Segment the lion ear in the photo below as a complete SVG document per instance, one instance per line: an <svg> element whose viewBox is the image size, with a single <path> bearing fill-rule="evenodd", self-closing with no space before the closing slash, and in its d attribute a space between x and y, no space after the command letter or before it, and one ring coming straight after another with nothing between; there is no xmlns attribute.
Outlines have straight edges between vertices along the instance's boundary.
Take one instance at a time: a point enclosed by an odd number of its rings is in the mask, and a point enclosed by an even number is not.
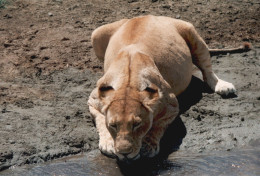
<svg viewBox="0 0 260 176"><path fill-rule="evenodd" d="M158 110L155 117L154 118L154 122L160 120L160 121L162 120L166 122L169 120L169 123L171 123L177 116L179 112L179 105L177 99L173 93L170 93L164 100L162 104Z"/></svg>
<svg viewBox="0 0 260 176"><path fill-rule="evenodd" d="M113 96L114 92L114 88L112 84L111 85L112 80L111 82L111 76L106 74L97 81L97 86L96 84L97 90L97 95L102 101L109 98L109 97L111 98Z"/></svg>
<svg viewBox="0 0 260 176"><path fill-rule="evenodd" d="M103 114L104 114L104 112L107 108L109 104L110 104L113 97L114 92L114 88L113 87L109 85L109 79L106 79L110 77L104 76L98 80L96 87L92 92L89 97L88 104L91 109L93 109L93 108Z"/></svg>
<svg viewBox="0 0 260 176"><path fill-rule="evenodd" d="M111 85L102 84L104 85L100 85L98 88L98 95L100 99L103 99L109 96L110 95L111 97L112 93L113 95L114 89Z"/></svg>
<svg viewBox="0 0 260 176"><path fill-rule="evenodd" d="M179 112L179 104L177 99L175 95L173 94L175 93L169 93L167 99L167 104L168 104L167 108L167 112L169 115L167 116L175 116L175 118L178 114Z"/></svg>
<svg viewBox="0 0 260 176"><path fill-rule="evenodd" d="M176 108L180 108L179 107L178 101L174 93L169 93L167 99L168 105L169 103L172 107Z"/></svg>
<svg viewBox="0 0 260 176"><path fill-rule="evenodd" d="M142 92L141 90L142 101L145 107L150 110L153 111L154 111L154 109L158 103L158 101L160 98L160 93L159 89L155 86L153 85L149 85L151 86L147 86Z"/></svg>
<svg viewBox="0 0 260 176"><path fill-rule="evenodd" d="M105 113L107 109L111 103L112 102L110 97L105 97L101 98L100 91L98 87L96 87L92 92L89 97L88 103L90 112L92 116L96 117L98 115L96 114L105 115Z"/></svg>

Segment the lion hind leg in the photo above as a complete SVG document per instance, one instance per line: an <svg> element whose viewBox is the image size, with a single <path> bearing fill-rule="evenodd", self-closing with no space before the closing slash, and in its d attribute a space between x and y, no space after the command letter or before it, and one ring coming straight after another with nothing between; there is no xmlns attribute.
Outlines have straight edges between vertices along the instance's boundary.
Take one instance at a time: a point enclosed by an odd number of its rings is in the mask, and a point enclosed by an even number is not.
<svg viewBox="0 0 260 176"><path fill-rule="evenodd" d="M212 69L212 65L209 50L206 44L196 31L192 24L188 23L186 23L184 29L184 33L183 30L181 34L183 38L184 38L190 49L194 65L196 65L202 72L204 81L206 82L213 91L221 95L226 96L231 94L235 94L236 90L233 84L218 78L215 74Z"/></svg>
<svg viewBox="0 0 260 176"><path fill-rule="evenodd" d="M113 34L127 21L129 20L125 19L122 19L124 20L117 21L113 23L108 24L101 26L93 31L93 32L91 36L91 40L94 51L99 60L104 60L105 53L110 39Z"/></svg>

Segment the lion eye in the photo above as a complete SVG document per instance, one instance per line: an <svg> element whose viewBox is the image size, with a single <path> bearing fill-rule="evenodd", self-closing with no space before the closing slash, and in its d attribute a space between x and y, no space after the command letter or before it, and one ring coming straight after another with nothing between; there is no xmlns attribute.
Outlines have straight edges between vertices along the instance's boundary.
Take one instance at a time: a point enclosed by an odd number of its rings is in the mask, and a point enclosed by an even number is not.
<svg viewBox="0 0 260 176"><path fill-rule="evenodd" d="M150 93L156 93L157 91L157 90L149 87L145 87L147 88L144 90Z"/></svg>
<svg viewBox="0 0 260 176"><path fill-rule="evenodd" d="M135 130L139 127L141 126L141 121L137 121L139 122L134 122L133 125L133 130Z"/></svg>
<svg viewBox="0 0 260 176"><path fill-rule="evenodd" d="M117 130L117 124L113 123L109 124L109 127L113 129L113 130Z"/></svg>
<svg viewBox="0 0 260 176"><path fill-rule="evenodd" d="M113 87L111 86L103 86L98 89L103 92L111 90L113 90Z"/></svg>

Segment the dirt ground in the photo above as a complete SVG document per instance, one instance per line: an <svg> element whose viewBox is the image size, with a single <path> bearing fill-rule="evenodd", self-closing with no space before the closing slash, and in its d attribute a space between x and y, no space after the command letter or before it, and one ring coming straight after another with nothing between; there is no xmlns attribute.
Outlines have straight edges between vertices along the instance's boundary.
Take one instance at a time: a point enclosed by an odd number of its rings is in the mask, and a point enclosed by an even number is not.
<svg viewBox="0 0 260 176"><path fill-rule="evenodd" d="M4 8L0 8L0 165L0 170L19 165L37 163L60 157L89 151L97 148L98 136L88 110L87 99L97 80L102 74L102 64L96 58L91 47L90 38L91 32L97 27L120 19L149 14L167 16L182 19L193 23L208 45L212 48L235 47L241 45L244 41L251 42L254 49L247 53L236 54L212 57L213 66L219 77L234 83L238 91L237 97L229 98L223 98L207 90L203 82L194 77L189 88L179 99L182 109L182 113L173 127L176 134L172 135L178 136L182 139L181 150L200 152L219 150L230 150L243 147L260 138L260 63L259 59L260 53L260 2L256 0L196 0L192 1L184 0L111 0L107 1L99 0L9 0Z"/></svg>

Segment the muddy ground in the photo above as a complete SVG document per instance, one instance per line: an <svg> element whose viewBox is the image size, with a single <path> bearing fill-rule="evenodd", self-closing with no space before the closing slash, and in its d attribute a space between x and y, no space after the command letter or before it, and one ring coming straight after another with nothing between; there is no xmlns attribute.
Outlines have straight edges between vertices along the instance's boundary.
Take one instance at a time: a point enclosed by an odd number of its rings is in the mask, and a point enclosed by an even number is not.
<svg viewBox="0 0 260 176"><path fill-rule="evenodd" d="M223 98L209 91L202 81L194 77L189 88L179 99L182 109L182 113L170 130L173 141L182 139L181 150L196 152L207 152L215 150L231 150L246 146L251 142L260 138L260 80L260 63L259 59L260 51L260 4L258 0L223 0L195 1L179 0L174 1L166 0L117 0L104 1L100 0L41 0L9 0L0 9L0 165L1 170L17 165L40 163L52 159L97 149L98 137L87 107L87 99L97 80L102 74L102 64L96 58L91 47L90 38L91 32L97 27L120 19L149 14L170 16L192 22L208 45L213 48L234 47L238 46L245 41L251 42L254 49L247 53L236 54L212 57L214 69L221 78L233 82L238 91L237 97Z"/></svg>

